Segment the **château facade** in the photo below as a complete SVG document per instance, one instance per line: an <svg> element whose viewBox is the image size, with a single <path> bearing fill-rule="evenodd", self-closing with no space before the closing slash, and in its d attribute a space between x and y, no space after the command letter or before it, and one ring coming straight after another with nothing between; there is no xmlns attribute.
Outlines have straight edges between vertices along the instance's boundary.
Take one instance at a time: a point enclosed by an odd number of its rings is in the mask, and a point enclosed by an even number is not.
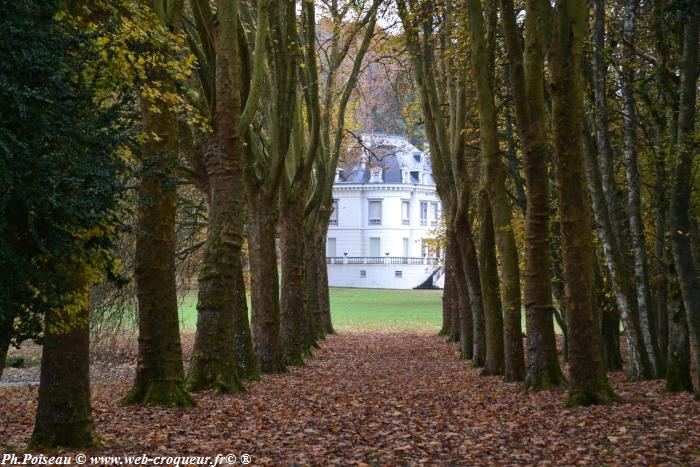
<svg viewBox="0 0 700 467"><path fill-rule="evenodd" d="M416 148L405 137L381 135L361 135L362 146L358 154L339 164L333 189L334 207L327 236L327 257L329 286L341 287L409 289L421 286L425 288L442 287L443 280L439 254L425 241L433 236L441 217L441 204L436 191L429 154Z"/></svg>

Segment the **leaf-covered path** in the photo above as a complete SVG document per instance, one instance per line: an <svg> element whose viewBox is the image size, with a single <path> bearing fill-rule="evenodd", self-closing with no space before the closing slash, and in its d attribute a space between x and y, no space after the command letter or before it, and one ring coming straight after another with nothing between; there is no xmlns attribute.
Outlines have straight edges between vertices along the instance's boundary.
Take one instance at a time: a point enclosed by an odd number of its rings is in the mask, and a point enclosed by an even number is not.
<svg viewBox="0 0 700 467"><path fill-rule="evenodd" d="M455 346L434 335L409 333L352 332L329 337L304 368L293 368L288 374L269 376L248 384L248 393L229 396L197 395L198 408L189 410L124 407L117 402L129 389L129 379L94 383L93 404L97 425L108 446L103 452L130 455L249 453L254 464L287 465L412 465L416 464L461 465L516 463L529 464L669 463L700 464L700 405L688 395L664 395L661 382L627 384L622 373L611 377L622 400L613 406L564 409L565 392L524 393L514 384L505 384L497 377L482 377L464 361L458 359ZM26 445L32 429L36 386L0 387L0 450Z"/></svg>

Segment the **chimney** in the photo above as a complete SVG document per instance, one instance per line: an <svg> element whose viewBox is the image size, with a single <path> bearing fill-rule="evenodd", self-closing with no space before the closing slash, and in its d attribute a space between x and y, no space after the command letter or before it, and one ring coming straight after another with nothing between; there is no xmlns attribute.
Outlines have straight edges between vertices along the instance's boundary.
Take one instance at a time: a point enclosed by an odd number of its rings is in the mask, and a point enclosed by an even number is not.
<svg viewBox="0 0 700 467"><path fill-rule="evenodd" d="M369 182L370 183L383 183L383 172L381 167L377 167L375 166L370 169L371 176Z"/></svg>

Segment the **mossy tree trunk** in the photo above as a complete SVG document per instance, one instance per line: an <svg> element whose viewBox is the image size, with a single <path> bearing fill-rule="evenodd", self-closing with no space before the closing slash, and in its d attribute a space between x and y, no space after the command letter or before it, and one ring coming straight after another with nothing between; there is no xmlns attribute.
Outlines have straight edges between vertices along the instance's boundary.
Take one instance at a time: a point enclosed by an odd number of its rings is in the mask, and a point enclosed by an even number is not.
<svg viewBox="0 0 700 467"><path fill-rule="evenodd" d="M459 262L462 268L461 272L466 282L473 334L473 347L471 352L472 366L477 367L483 367L486 359L486 329L484 308L477 254L468 213L460 209L454 220L455 232L455 238L458 248Z"/></svg>
<svg viewBox="0 0 700 467"><path fill-rule="evenodd" d="M668 365L667 363L665 390L669 392L692 392L693 390L690 367L690 345L689 341L686 317L682 304L678 302L670 306L670 311L669 328L671 332L669 341L668 356Z"/></svg>
<svg viewBox="0 0 700 467"><path fill-rule="evenodd" d="M583 89L581 79L581 47L585 32L587 16L586 0L559 0L556 5L550 61L551 76L550 87L552 98L552 119L554 123L555 169L560 218L566 314L569 342L570 388L568 405L582 405L610 403L614 395L608 383L602 354L601 331L595 308L594 289L594 254L591 233L587 226L591 226L590 209L583 169L583 143L582 139Z"/></svg>
<svg viewBox="0 0 700 467"><path fill-rule="evenodd" d="M496 117L493 84L490 78L494 65L487 49L482 5L480 0L467 0L467 15L473 65L470 67L475 85L479 109L479 121L483 175L490 203L499 262L501 293L504 324L504 351L505 357L504 380L509 381L519 381L525 379L524 352L521 319L521 304L519 262L516 242L511 221L511 209L505 185L506 171L500 156L499 138Z"/></svg>
<svg viewBox="0 0 700 467"><path fill-rule="evenodd" d="M240 378L252 378L256 376L242 267L243 227L245 219L245 206L242 186L243 170L243 153L240 139L241 113L239 49L237 28L238 20L238 2L221 1L217 6L216 18L218 25L212 46L215 56L209 60L215 63L214 75L215 107L214 134L207 138L201 163L205 172L209 218L207 234L199 276L198 316L192 362L187 379L188 386L194 390L212 389L216 392L236 392L244 389ZM198 13L197 24L201 26L200 36L205 40L212 39L207 34L207 27L213 27L214 19L207 3L194 10Z"/></svg>
<svg viewBox="0 0 700 467"><path fill-rule="evenodd" d="M439 335L447 336L449 340L452 333L453 320L452 317L456 305L456 295L455 272L454 270L455 266L453 257L446 254L444 267L445 269L445 275L442 302L442 326Z"/></svg>
<svg viewBox="0 0 700 467"><path fill-rule="evenodd" d="M13 331L14 313L4 312L0 316L0 379L1 379L5 368L7 355L13 336Z"/></svg>
<svg viewBox="0 0 700 467"><path fill-rule="evenodd" d="M149 108L157 103L143 102L143 121L145 134L158 136L144 143L142 147L142 171L139 190L138 215L135 258L135 275L137 290L139 333L138 337L139 349L135 381L131 390L124 399L124 403L173 406L193 406L194 401L185 390L180 335L175 272L175 244L176 184L175 171L177 152L177 116L163 104L157 113ZM172 88L172 83L165 83L166 88Z"/></svg>
<svg viewBox="0 0 700 467"><path fill-rule="evenodd" d="M50 310L45 318L40 380L35 425L30 444L30 449L44 449L56 447L85 448L93 448L101 444L92 418L90 392L89 330L88 285L84 278L86 272L72 263L65 267L72 269L72 282L63 297L66 302L63 307Z"/></svg>
<svg viewBox="0 0 700 467"><path fill-rule="evenodd" d="M465 269L462 263L463 259L460 253L460 247L456 237L456 231L448 232L449 237L447 254L454 256L457 270L455 276L458 295L458 314L460 353L461 358L472 360L474 356L474 324L472 310L473 305L470 297L467 277L464 272Z"/></svg>
<svg viewBox="0 0 700 467"><path fill-rule="evenodd" d="M271 373L281 372L285 369L283 361L280 328L279 274L278 269L276 243L277 208L273 200L263 196L253 199L249 196L248 207L248 221L247 225L251 278L252 329L254 346L258 367L262 372ZM264 188L258 187L259 192L266 192ZM253 190L249 190L247 194L251 195Z"/></svg>
<svg viewBox="0 0 700 467"><path fill-rule="evenodd" d="M508 47L508 57L510 65L510 78L517 119L524 146L524 166L526 178L525 253L525 279L524 302L527 326L527 368L526 385L533 389L546 389L561 385L564 380L559 364L553 325L553 314L551 264L549 253L550 238L549 233L549 186L548 163L550 152L546 132L546 115L544 95L544 61L546 46L545 32L549 29L548 5L545 0L530 0L526 2L526 36L524 56L520 44L521 38L517 28L512 0L502 0L504 29Z"/></svg>
<svg viewBox="0 0 700 467"><path fill-rule="evenodd" d="M165 102L151 102L143 98L142 103L142 116L144 131L148 139L141 147L141 178L138 193L138 214L135 257L135 277L137 289L139 329L139 354L135 380L132 388L124 399L124 403L173 406L194 406L194 401L185 390L180 335L175 270L175 228L177 184L176 171L178 147L178 122L176 112ZM159 4L157 9L151 5L163 26L172 33L181 30L182 1L166 1ZM163 73L151 78L163 86L165 92L175 92L175 82Z"/></svg>
<svg viewBox="0 0 700 467"><path fill-rule="evenodd" d="M326 215L320 223L316 227L316 249L317 253L316 258L316 266L318 273L319 316L320 325L322 336L330 335L335 333L332 323L330 298L328 278L325 251L326 253L326 233L328 230L328 219Z"/></svg>
<svg viewBox="0 0 700 467"><path fill-rule="evenodd" d="M691 338L691 343L696 362L700 362L700 282L698 278L699 268L695 261L691 239L691 201L693 165L697 152L696 142L694 138L698 68L698 36L699 14L697 2L692 1L688 3L689 9L684 27L680 93L678 110L677 155L671 201L670 217L671 223L671 242L674 261ZM700 372L697 372L696 389L696 397L700 399Z"/></svg>
<svg viewBox="0 0 700 467"><path fill-rule="evenodd" d="M318 261L317 257L315 229L312 227L306 230L305 239L304 256L306 277L307 307L305 315L305 329L304 331L306 348L309 350L317 344L318 340L322 338L322 332L320 320L320 311L321 307L320 303L319 284L319 273L317 265Z"/></svg>
<svg viewBox="0 0 700 467"><path fill-rule="evenodd" d="M288 365L300 365L303 361L302 323L307 311L306 294L303 288L306 286L305 277L303 226L304 197L295 197L283 189L281 196L281 217L279 229L280 235L281 265L281 287L280 320L281 339L284 363Z"/></svg>
<svg viewBox="0 0 700 467"><path fill-rule="evenodd" d="M497 266L494 236L490 205L486 191L482 188L479 192L478 215L480 220L479 227L479 265L482 295L483 295L486 348L485 362L482 375L502 375L504 370L504 357L503 320Z"/></svg>

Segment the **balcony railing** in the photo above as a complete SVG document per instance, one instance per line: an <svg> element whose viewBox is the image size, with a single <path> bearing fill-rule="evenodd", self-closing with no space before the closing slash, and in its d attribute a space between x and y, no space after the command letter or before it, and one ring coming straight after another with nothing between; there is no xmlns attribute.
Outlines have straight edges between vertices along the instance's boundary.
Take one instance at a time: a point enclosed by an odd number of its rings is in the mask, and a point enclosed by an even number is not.
<svg viewBox="0 0 700 467"><path fill-rule="evenodd" d="M381 225L381 219L373 218L371 219L369 219L369 224L372 225Z"/></svg>
<svg viewBox="0 0 700 467"><path fill-rule="evenodd" d="M337 227L338 223L338 219L330 219L329 221L329 225L336 225Z"/></svg>
<svg viewBox="0 0 700 467"><path fill-rule="evenodd" d="M427 226L427 219L420 219L420 225L423 226Z"/></svg>
<svg viewBox="0 0 700 467"><path fill-rule="evenodd" d="M381 265L398 265L402 264L413 265L436 265L440 263L440 258L430 257L395 257L391 256L373 257L362 257L343 256L339 257L326 257L326 263L338 265L347 264L358 264Z"/></svg>

